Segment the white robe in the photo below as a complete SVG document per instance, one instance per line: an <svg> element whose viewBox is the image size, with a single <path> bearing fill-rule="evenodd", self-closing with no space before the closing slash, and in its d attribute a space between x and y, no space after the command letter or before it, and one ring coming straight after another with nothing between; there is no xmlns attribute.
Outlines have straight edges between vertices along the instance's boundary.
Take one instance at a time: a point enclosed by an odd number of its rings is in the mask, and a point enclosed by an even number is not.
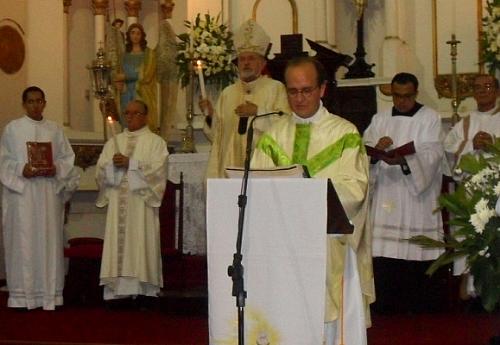
<svg viewBox="0 0 500 345"><path fill-rule="evenodd" d="M417 235L425 235L435 239L442 238L443 232L441 214L435 211L438 206L438 199L441 190L443 149L440 137L441 129L441 119L435 111L427 107L423 106L417 113L410 117L406 116L392 116L391 109L377 113L364 133L365 144L374 147L382 136L388 136L392 138L394 144L388 149L392 149L413 141L416 153L405 157L411 171L410 175L404 175L399 165L391 166L382 161L372 164L370 170L370 183L372 196L371 214L373 222L373 257L377 256L409 260L431 260L437 258L441 251L436 249L425 249L406 240Z"/></svg>
<svg viewBox="0 0 500 345"><path fill-rule="evenodd" d="M108 206L104 244L99 284L104 285L104 299L111 299L139 295L156 296L163 285L160 240L159 217L158 211L162 201L167 179L167 159L168 153L165 141L146 127L133 132L125 131L116 136L120 152L130 158L128 171L116 168L111 161L116 151L115 143L112 139L106 143L97 164L96 176L100 194L96 203L98 207Z"/></svg>
<svg viewBox="0 0 500 345"><path fill-rule="evenodd" d="M7 280L9 292L8 307L22 307L30 309L41 307L46 310L54 310L56 306L63 305L64 268L63 243L64 204L78 186L79 176L74 167L74 153L61 128L54 122L44 119L37 121L25 116L9 123L5 128L1 141L0 164L0 178L3 185L2 211ZM56 168L56 176L27 178L22 175L24 167L27 162L27 141L52 142L53 161Z"/></svg>
<svg viewBox="0 0 500 345"><path fill-rule="evenodd" d="M240 80L224 89L218 99L214 112L212 126L204 128L205 133L212 142L212 146L206 175L210 178L225 177L224 169L229 166L243 167L244 163L247 135L238 133L239 118L235 112L236 107L248 101L258 105L257 115L274 111L282 111L289 114L289 109L285 87L281 82L267 77L262 76L254 81L247 83ZM258 120L254 124L254 144L257 142L259 135L264 132L279 116L269 116ZM248 119L247 127L251 120Z"/></svg>
<svg viewBox="0 0 500 345"><path fill-rule="evenodd" d="M475 153L479 150L474 150L472 141L475 135L480 131L484 131L494 137L500 137L500 114L497 107L495 107L490 110L485 112L474 111L470 113L469 128L467 135L464 132L464 121L463 119L454 126L448 133L444 142L444 147L450 166L453 167L458 163L459 158L465 154L471 153Z"/></svg>

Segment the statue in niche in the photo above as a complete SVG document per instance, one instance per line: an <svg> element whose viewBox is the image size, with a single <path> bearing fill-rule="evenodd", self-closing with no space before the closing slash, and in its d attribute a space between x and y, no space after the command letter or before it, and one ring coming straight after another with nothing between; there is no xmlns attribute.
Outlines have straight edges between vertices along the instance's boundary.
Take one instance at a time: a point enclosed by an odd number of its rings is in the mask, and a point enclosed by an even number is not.
<svg viewBox="0 0 500 345"><path fill-rule="evenodd" d="M112 74L112 78L115 79L117 74L123 74L121 67L121 63L125 49L125 34L121 31L124 21L119 18L115 18L112 23L107 25L106 30L106 42L105 46L107 59L110 61L113 73ZM120 114L120 93L115 87L115 93L111 96L116 100L116 104L115 108L118 114ZM120 117L118 116L117 120L122 123Z"/></svg>
<svg viewBox="0 0 500 345"><path fill-rule="evenodd" d="M141 24L135 23L130 25L126 33L126 39L125 50L114 79L116 88L120 95L120 110L123 111L128 103L135 99L143 100L148 107L148 126L155 134L158 130L157 94L156 61L156 55L154 51L147 47L146 34ZM122 126L124 122L122 113Z"/></svg>
<svg viewBox="0 0 500 345"><path fill-rule="evenodd" d="M176 119L176 109L178 85L176 58L177 54L177 44L176 35L169 21L172 17L172 13L175 5L172 0L166 0L161 3L162 19L159 28L159 37L158 44L156 48L157 64L157 77L160 84L160 98L161 102L160 125L160 135L165 139L171 140L179 135L176 126L180 119Z"/></svg>

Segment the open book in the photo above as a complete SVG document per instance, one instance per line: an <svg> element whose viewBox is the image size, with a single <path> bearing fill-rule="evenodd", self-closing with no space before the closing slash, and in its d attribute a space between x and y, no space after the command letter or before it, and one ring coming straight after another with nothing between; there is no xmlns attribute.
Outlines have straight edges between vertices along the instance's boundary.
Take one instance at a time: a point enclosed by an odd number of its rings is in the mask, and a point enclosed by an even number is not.
<svg viewBox="0 0 500 345"><path fill-rule="evenodd" d="M249 173L249 177L254 178L273 178L278 177L295 178L299 178L310 177L306 167L298 164L286 166L266 169L250 169ZM226 177L231 178L242 178L244 174L244 168L240 167L227 167L225 170Z"/></svg>
<svg viewBox="0 0 500 345"><path fill-rule="evenodd" d="M380 150L370 146L366 145L365 146L367 153L367 155L374 159L386 161L386 159L390 159L396 157L396 155L403 157L415 153L414 141L405 144L394 149L387 151Z"/></svg>

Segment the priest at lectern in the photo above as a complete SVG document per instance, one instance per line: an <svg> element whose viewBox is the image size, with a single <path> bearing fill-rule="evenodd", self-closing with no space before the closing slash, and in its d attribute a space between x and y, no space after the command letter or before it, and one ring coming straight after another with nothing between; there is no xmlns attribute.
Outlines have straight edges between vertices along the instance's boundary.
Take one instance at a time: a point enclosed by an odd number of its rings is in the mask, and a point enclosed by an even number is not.
<svg viewBox="0 0 500 345"><path fill-rule="evenodd" d="M369 304L375 300L370 246L371 236L367 223L368 211L368 161L361 137L354 125L338 116L329 113L323 106L321 100L326 88L326 73L320 62L311 57L300 57L289 62L285 72L285 78L288 101L293 112L292 116L281 118L258 140L251 164L252 168L268 168L296 164L301 164L307 167L311 177L331 179L348 216L355 227L353 235L328 235L325 310L325 336L326 344L366 344L366 327L370 326ZM356 285L352 290L352 285L347 286L345 276L348 270L354 271L354 279L348 279ZM351 303L346 296L354 290L358 291L358 303ZM351 267L347 263L350 257L355 259Z"/></svg>

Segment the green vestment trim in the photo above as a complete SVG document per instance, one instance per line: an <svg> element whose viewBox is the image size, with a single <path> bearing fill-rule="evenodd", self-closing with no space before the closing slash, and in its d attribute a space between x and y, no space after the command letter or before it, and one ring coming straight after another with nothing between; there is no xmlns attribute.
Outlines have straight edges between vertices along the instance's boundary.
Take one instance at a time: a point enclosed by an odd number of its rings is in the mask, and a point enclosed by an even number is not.
<svg viewBox="0 0 500 345"><path fill-rule="evenodd" d="M277 142L272 137L267 134L263 134L256 147L271 158L276 166L284 166L294 164L301 164L306 166L311 176L315 175L320 171L333 163L341 157L344 149L353 149L359 147L362 152L364 152L364 148L361 137L358 133L347 133L334 143L328 146L309 159L307 159L307 155L311 134L310 124L297 124L294 143L294 151L291 159Z"/></svg>

